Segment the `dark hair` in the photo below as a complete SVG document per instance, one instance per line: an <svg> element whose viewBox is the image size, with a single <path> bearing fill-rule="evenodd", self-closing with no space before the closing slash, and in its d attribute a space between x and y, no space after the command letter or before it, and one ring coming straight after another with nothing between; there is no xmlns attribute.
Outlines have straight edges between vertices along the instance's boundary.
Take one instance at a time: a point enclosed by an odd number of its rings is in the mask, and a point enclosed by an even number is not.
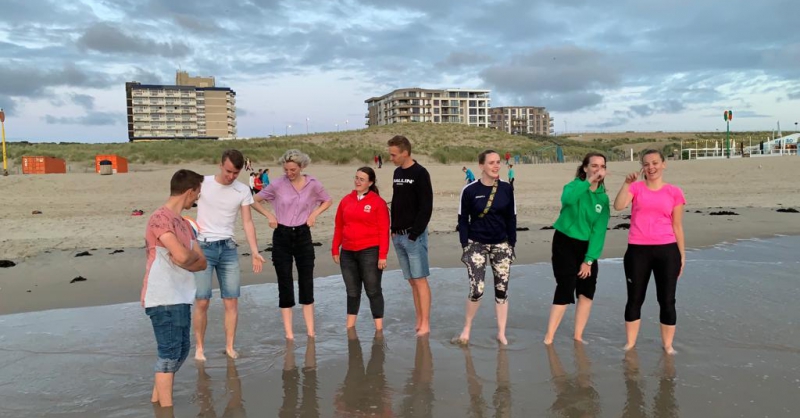
<svg viewBox="0 0 800 418"><path fill-rule="evenodd" d="M605 163L608 160L604 154L596 152L591 152L587 153L582 161L581 165L578 166L575 176L582 180L586 180L587 176L586 172L583 170L589 166L591 158L596 157L601 157ZM604 185L604 179L599 182L600 185Z"/></svg>
<svg viewBox="0 0 800 418"><path fill-rule="evenodd" d="M376 175L374 170L367 166L365 166L358 169L357 172L362 172L368 175L369 181L373 183L368 189L378 195L379 195L379 190L376 184Z"/></svg>
<svg viewBox="0 0 800 418"><path fill-rule="evenodd" d="M654 154L658 154L662 162L666 160L662 152L658 150L654 149L647 149L642 152L640 159L640 163L644 164L644 158L648 155Z"/></svg>
<svg viewBox="0 0 800 418"><path fill-rule="evenodd" d="M184 169L180 169L172 176L170 184L170 196L179 196L189 190L196 190L200 188L204 178L203 176L193 171Z"/></svg>
<svg viewBox="0 0 800 418"><path fill-rule="evenodd" d="M387 142L387 146L394 146L399 148L401 152L406 150L410 156L411 152L411 144L409 140L404 136L400 135L396 135Z"/></svg>
<svg viewBox="0 0 800 418"><path fill-rule="evenodd" d="M485 162L486 157L490 154L494 153L499 155L499 153L493 150L489 149L482 151L478 156L478 163L480 164L484 164Z"/></svg>
<svg viewBox="0 0 800 418"><path fill-rule="evenodd" d="M239 151L235 149L226 149L222 154L220 163L224 164L226 160L230 161L237 170L241 170L245 163L243 154Z"/></svg>

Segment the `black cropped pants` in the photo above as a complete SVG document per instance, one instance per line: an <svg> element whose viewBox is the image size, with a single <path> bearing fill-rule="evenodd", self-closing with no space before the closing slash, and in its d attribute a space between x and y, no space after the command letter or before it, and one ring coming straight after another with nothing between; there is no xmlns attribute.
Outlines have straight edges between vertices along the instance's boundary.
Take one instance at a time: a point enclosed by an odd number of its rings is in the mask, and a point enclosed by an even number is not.
<svg viewBox="0 0 800 418"><path fill-rule="evenodd" d="M641 319L641 307L644 302L651 273L654 277L656 286L657 299L660 306L660 322L665 325L676 325L676 289L681 267L681 255L677 243L660 245L641 245L629 244L624 257L624 267L628 298L625 310L625 322L631 322Z"/></svg>

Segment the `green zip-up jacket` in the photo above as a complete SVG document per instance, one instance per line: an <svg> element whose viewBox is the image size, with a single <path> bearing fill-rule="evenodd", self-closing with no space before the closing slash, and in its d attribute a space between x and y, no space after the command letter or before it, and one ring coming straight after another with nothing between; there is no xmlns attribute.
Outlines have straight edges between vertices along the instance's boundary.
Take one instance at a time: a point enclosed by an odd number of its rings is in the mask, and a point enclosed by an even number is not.
<svg viewBox="0 0 800 418"><path fill-rule="evenodd" d="M589 242L588 248L584 261L595 261L601 256L607 229L610 217L609 198L603 185L599 186L596 191L590 191L590 182L576 178L571 182L565 185L561 197L562 206L559 217L554 225L555 229L574 239Z"/></svg>

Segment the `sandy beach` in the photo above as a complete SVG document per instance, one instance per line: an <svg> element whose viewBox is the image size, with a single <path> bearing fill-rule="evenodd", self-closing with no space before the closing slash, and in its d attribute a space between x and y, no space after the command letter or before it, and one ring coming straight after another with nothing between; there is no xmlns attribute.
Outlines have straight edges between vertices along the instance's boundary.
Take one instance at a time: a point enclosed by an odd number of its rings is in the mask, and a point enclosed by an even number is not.
<svg viewBox="0 0 800 418"><path fill-rule="evenodd" d="M0 239L0 258L16 262L16 267L0 269L0 314L70 307L102 305L138 300L144 266L143 234L148 215L163 203L168 193L169 178L177 168L188 168L203 174L215 174L216 165L173 166L142 165L132 167L132 173L107 176L78 173L0 178L5 203L0 218L4 230ZM687 247L698 248L745 238L800 234L800 214L775 212L778 208L800 207L800 194L792 172L799 160L795 157L692 161L669 161L666 180L682 187L687 198L685 221ZM519 233L518 264L549 261L552 231L540 229L552 224L559 213L561 187L574 176L574 164L516 165L516 192L519 227L530 229ZM420 159L432 175L435 195L434 212L429 228L431 265L438 267L460 267L460 249L455 229L459 195L464 180L460 165L439 165ZM339 268L330 259L330 246L336 203L351 190L355 166L312 164L305 172L321 180L334 200L334 206L320 217L312 232L314 240L322 244L317 249L316 276L339 274ZM626 211L613 214L603 257L622 257L626 245L627 231L612 229L617 225L627 223ZM637 162L611 163L606 183L612 200L626 174L637 169ZM275 282L274 270L268 264L260 275L251 273L248 258L243 256L243 285ZM386 165L376 173L385 200L391 201L391 179L393 167ZM256 213L259 248L263 251L271 244L271 231L265 219ZM237 227L237 236L241 254L250 253L242 229ZM270 167L274 177L281 172L280 167L257 163L256 167ZM398 268L394 254L390 252L388 269ZM739 215L711 216L714 211L731 211ZM144 209L145 216L130 216L133 209ZM86 281L70 283L77 276L85 277ZM91 256L75 257L86 250ZM478 172L477 163L471 169Z"/></svg>

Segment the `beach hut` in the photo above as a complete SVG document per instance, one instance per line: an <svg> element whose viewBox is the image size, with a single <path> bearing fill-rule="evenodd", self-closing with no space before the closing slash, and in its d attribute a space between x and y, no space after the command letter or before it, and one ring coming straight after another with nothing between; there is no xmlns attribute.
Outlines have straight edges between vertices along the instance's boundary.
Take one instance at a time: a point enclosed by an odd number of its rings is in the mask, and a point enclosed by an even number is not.
<svg viewBox="0 0 800 418"><path fill-rule="evenodd" d="M22 156L22 170L23 174L43 174L66 173L66 164L65 160L53 157L39 156Z"/></svg>
<svg viewBox="0 0 800 418"><path fill-rule="evenodd" d="M128 173L128 161L124 158L117 155L96 155L95 160L96 169L96 173L101 173L101 166L100 161L106 160L111 161L112 169L113 173Z"/></svg>

